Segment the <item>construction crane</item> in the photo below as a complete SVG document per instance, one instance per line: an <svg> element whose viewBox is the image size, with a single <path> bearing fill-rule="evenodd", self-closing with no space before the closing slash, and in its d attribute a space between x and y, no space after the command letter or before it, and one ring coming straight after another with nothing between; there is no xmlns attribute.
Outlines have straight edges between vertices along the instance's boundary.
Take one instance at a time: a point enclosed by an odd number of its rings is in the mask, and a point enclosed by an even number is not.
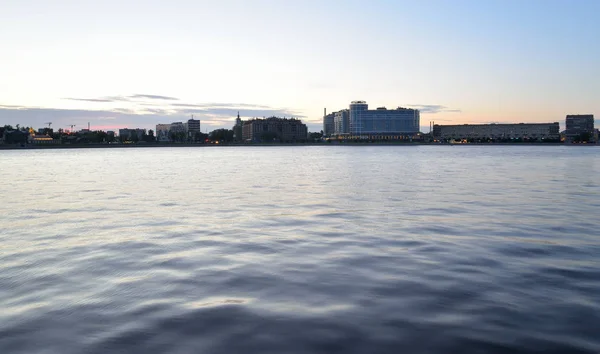
<svg viewBox="0 0 600 354"><path fill-rule="evenodd" d="M48 129L50 129L52 124L52 122L47 122L43 124L47 124L48 125Z"/></svg>

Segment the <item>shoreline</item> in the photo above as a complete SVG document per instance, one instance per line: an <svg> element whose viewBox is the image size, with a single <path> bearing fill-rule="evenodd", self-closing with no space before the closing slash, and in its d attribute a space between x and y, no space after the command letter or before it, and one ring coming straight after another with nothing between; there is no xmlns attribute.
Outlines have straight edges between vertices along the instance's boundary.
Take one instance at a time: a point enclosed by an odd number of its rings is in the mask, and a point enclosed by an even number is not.
<svg viewBox="0 0 600 354"><path fill-rule="evenodd" d="M27 145L23 146L11 145L0 145L0 150L35 150L58 149L106 149L165 148L191 147L202 148L235 147L261 147L276 146L283 147L287 146L291 147L304 146L349 146L353 147L376 146L600 146L599 144L578 144L552 143L478 143L456 144L446 144L421 142L388 143L382 142L362 143L266 143L244 144L168 144L164 143L156 144L71 144L49 145Z"/></svg>

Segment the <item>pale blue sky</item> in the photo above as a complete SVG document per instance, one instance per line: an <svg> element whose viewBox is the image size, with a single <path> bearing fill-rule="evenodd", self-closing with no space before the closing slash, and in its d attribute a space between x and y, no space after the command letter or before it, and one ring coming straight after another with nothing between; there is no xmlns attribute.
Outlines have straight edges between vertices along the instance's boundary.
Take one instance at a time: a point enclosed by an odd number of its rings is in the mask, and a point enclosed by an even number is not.
<svg viewBox="0 0 600 354"><path fill-rule="evenodd" d="M51 120L55 127L86 126L88 121L95 127L154 127L155 123L187 119L192 112L203 121L203 130L231 126L237 110L245 117L275 114L301 117L313 132L319 129L324 106L330 111L346 108L351 100L365 100L372 106L423 106L421 122L426 127L431 119L442 124L476 122L563 122L567 113L600 113L600 0L550 1L295 1L126 1L66 1L0 0L0 124L42 125ZM134 95L167 96L176 100Z"/></svg>

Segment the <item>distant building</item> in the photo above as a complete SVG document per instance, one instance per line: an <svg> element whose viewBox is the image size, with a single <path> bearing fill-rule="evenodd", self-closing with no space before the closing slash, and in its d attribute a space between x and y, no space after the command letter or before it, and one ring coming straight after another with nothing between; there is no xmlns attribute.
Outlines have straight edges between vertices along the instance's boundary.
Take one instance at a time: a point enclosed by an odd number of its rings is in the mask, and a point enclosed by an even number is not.
<svg viewBox="0 0 600 354"><path fill-rule="evenodd" d="M435 124L433 127L433 138L444 139L511 139L524 138L536 140L551 139L559 139L560 129L558 121L553 123L528 123L506 124L474 124L452 125L439 125Z"/></svg>
<svg viewBox="0 0 600 354"><path fill-rule="evenodd" d="M186 126L181 122L174 122L170 124L170 132L181 132L185 133L186 131Z"/></svg>
<svg viewBox="0 0 600 354"><path fill-rule="evenodd" d="M174 134L179 135L184 141L187 135L188 138L190 136L188 134L190 127L194 133L200 131L200 121L191 119L186 123L180 122L175 122L168 124L157 124L156 127L155 135L158 142L171 142Z"/></svg>
<svg viewBox="0 0 600 354"><path fill-rule="evenodd" d="M60 144L60 140L58 139L54 139L50 136L46 134L36 134L34 135L29 135L28 138L28 142L31 144Z"/></svg>
<svg viewBox="0 0 600 354"><path fill-rule="evenodd" d="M348 108L334 113L334 135L340 136L344 136L350 134L349 112Z"/></svg>
<svg viewBox="0 0 600 354"><path fill-rule="evenodd" d="M577 137L583 134L589 134L590 137L594 135L594 116L591 114L584 114L580 115L566 115L566 126L565 135L568 137Z"/></svg>
<svg viewBox="0 0 600 354"><path fill-rule="evenodd" d="M330 136L334 134L334 121L335 113L326 114L326 110L324 111L323 122L323 135L326 136Z"/></svg>
<svg viewBox="0 0 600 354"><path fill-rule="evenodd" d="M234 127L233 126L233 130L234 136L233 134L234 141L240 142L243 138L243 124L238 111Z"/></svg>
<svg viewBox="0 0 600 354"><path fill-rule="evenodd" d="M144 136L145 134L146 136L146 129L130 129L126 128L124 129L119 129L119 136L122 140L126 140L130 141L135 140L142 141Z"/></svg>
<svg viewBox="0 0 600 354"><path fill-rule="evenodd" d="M376 110L368 110L368 104L364 101L354 101L350 104L349 111L349 135L361 137L394 136L411 136L419 133L420 125L420 114L419 110L399 107L396 109L389 110L384 107L377 108Z"/></svg>
<svg viewBox="0 0 600 354"><path fill-rule="evenodd" d="M200 120L191 119L184 123L184 127L188 137L193 137L197 132L198 134L201 130L201 124Z"/></svg>
<svg viewBox="0 0 600 354"><path fill-rule="evenodd" d="M308 135L307 126L297 119L292 118L288 119L287 118L269 117L271 118L261 119L256 118L243 122L242 131L242 136L244 141L270 141L277 140L285 142L289 142L306 140Z"/></svg>
<svg viewBox="0 0 600 354"><path fill-rule="evenodd" d="M155 132L156 138L157 142L169 142L170 140L169 133L171 125L172 124L158 124L157 123Z"/></svg>

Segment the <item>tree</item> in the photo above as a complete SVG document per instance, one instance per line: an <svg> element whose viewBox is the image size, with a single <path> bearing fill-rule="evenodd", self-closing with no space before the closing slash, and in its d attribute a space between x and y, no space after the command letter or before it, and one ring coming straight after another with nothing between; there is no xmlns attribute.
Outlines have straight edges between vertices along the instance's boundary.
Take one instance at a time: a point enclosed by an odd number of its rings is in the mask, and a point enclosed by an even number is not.
<svg viewBox="0 0 600 354"><path fill-rule="evenodd" d="M212 141L232 142L235 139L233 138L234 134L233 130L227 129L222 129L217 129L209 133L208 138Z"/></svg>
<svg viewBox="0 0 600 354"><path fill-rule="evenodd" d="M193 138L194 142L203 142L208 138L208 134L205 134L201 132L195 132L194 136Z"/></svg>
<svg viewBox="0 0 600 354"><path fill-rule="evenodd" d="M320 132L310 132L309 135L309 139L312 140L318 140L322 139L323 135L322 131Z"/></svg>
<svg viewBox="0 0 600 354"><path fill-rule="evenodd" d="M27 143L27 138L28 134L19 130L14 130L10 131L7 131L5 135L5 142L8 144L23 144Z"/></svg>
<svg viewBox="0 0 600 354"><path fill-rule="evenodd" d="M10 125L6 125L2 127L0 127L0 137L4 136L4 133L13 130L13 127Z"/></svg>
<svg viewBox="0 0 600 354"><path fill-rule="evenodd" d="M156 139L154 135L154 131L151 129L150 129L147 134L146 139L145 141L150 142L154 142Z"/></svg>

